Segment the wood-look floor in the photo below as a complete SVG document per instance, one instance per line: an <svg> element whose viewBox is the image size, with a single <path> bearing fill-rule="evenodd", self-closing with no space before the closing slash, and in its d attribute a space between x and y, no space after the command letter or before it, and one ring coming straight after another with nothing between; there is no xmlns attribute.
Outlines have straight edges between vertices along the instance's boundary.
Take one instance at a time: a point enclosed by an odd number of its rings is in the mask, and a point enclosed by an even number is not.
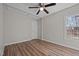
<svg viewBox="0 0 79 59"><path fill-rule="evenodd" d="M45 41L37 39L35 39L33 40L24 42L10 45L6 46L4 52L4 56L79 56L79 51L77 50L76 50L62 46L52 43Z"/></svg>

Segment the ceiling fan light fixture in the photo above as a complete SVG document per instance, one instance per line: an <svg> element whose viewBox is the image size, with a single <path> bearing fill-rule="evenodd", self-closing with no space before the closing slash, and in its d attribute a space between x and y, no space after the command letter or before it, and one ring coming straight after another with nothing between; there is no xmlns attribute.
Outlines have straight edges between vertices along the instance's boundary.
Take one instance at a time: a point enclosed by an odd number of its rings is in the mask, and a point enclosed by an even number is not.
<svg viewBox="0 0 79 59"><path fill-rule="evenodd" d="M49 14L48 10L46 10L46 6L47 7L55 6L57 4L55 3L50 3L45 5L44 3L38 3L38 6L36 7L28 7L31 8L39 8L36 14L37 16L41 10L42 11L43 11L47 14Z"/></svg>
<svg viewBox="0 0 79 59"><path fill-rule="evenodd" d="M42 7L40 7L40 11L43 11L45 9Z"/></svg>

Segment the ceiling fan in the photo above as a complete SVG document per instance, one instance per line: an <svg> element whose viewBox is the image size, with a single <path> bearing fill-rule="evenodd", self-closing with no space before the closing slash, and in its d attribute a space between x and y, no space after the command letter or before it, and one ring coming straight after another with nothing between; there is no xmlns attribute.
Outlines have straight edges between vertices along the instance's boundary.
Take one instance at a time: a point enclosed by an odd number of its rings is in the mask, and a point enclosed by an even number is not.
<svg viewBox="0 0 79 59"><path fill-rule="evenodd" d="M43 3L38 3L39 6L35 7L28 7L31 8L39 8L39 9L36 14L37 16L41 10L42 11L43 11L47 13L48 15L49 13L46 9L46 7L55 6L57 4L55 3L51 3L46 5Z"/></svg>

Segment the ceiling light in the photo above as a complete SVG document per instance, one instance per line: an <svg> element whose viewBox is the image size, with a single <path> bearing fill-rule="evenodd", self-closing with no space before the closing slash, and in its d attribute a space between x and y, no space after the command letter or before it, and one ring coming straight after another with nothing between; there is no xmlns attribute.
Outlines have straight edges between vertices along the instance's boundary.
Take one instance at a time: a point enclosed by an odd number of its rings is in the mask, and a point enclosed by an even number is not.
<svg viewBox="0 0 79 59"><path fill-rule="evenodd" d="M42 7L40 7L40 10L43 11L45 9Z"/></svg>

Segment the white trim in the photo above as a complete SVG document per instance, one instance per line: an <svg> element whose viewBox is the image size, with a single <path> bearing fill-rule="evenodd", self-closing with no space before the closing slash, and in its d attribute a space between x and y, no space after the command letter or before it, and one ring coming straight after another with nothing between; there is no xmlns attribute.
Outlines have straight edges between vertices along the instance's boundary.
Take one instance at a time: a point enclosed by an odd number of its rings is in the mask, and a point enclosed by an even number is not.
<svg viewBox="0 0 79 59"><path fill-rule="evenodd" d="M67 45L60 43L50 41L46 39L41 39L52 43L59 45L66 47L77 50L79 50L79 48Z"/></svg>
<svg viewBox="0 0 79 59"><path fill-rule="evenodd" d="M13 7L7 4L3 4L5 7L14 9L15 10L24 14L25 15L27 15L31 17L36 20L39 19L38 17L32 14L31 16L31 13L24 11L15 7Z"/></svg>
<svg viewBox="0 0 79 59"><path fill-rule="evenodd" d="M10 43L6 44L5 45L5 46L13 44L25 42L29 40L30 42L30 39L26 40L15 42ZM31 40L32 40L32 39L31 38Z"/></svg>

